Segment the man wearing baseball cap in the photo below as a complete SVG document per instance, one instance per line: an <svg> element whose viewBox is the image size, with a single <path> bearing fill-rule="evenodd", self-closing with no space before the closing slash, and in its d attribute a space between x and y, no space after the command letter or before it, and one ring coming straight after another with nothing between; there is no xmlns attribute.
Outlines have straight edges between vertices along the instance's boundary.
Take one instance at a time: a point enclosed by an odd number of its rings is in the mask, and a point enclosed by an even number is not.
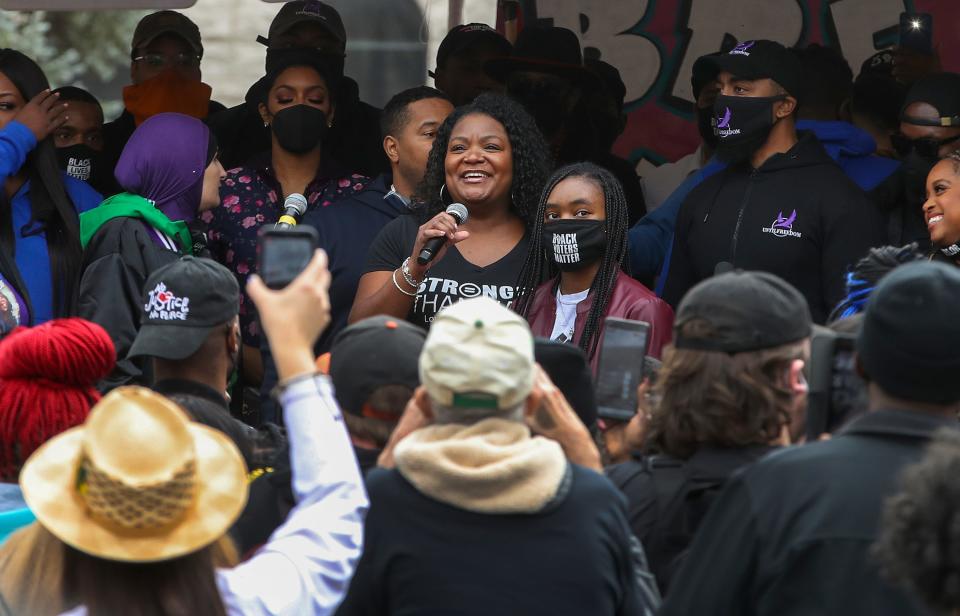
<svg viewBox="0 0 960 616"><path fill-rule="evenodd" d="M211 100L212 87L202 82L200 65L204 50L199 29L196 24L183 14L172 10L163 10L146 16L136 25L131 44L130 85L123 87L124 112L116 119L103 125L104 157L109 168L113 169L126 143L136 127L148 118L161 112L176 112L202 119L225 109L224 105Z"/></svg>
<svg viewBox="0 0 960 616"><path fill-rule="evenodd" d="M190 381L192 392L201 391L204 397L218 401L226 411L228 378L236 364L240 344L238 315L239 289L235 278L227 268L209 259L186 256L156 270L145 282L139 329L125 361L138 363L143 371L142 383L155 383L159 392L167 394L182 390L183 381Z"/></svg>
<svg viewBox="0 0 960 616"><path fill-rule="evenodd" d="M692 286L716 273L737 269L768 271L786 280L805 296L815 323L823 323L834 306L844 297L844 272L871 247L884 243L880 215L867 198L833 161L812 133L798 133L795 127L797 108L802 102L803 69L798 58L779 43L763 40L743 41L727 53L707 58L715 71L720 91L714 103L718 142L715 156L730 166L699 184L686 198L678 215L669 271L662 296L675 307Z"/></svg>
<svg viewBox="0 0 960 616"><path fill-rule="evenodd" d="M711 508L673 585L677 592L669 594L660 614L810 614L833 615L868 614L875 616L929 613L907 594L887 583L871 553L884 501L897 490L898 477L905 466L921 458L936 430L956 429L960 397L960 348L956 343L960 330L955 314L960 295L960 270L940 263L918 262L900 266L883 279L870 298L856 345L858 370L868 383L869 411L855 418L829 439L772 453L733 477Z"/></svg>
<svg viewBox="0 0 960 616"><path fill-rule="evenodd" d="M480 297L456 303L437 314L418 362L422 385L414 399L427 424L399 440L393 451L394 469L377 469L368 475L367 487L371 502L365 529L365 550L339 614L428 613L493 614L567 613L576 614L642 614L629 548L629 533L621 497L603 476L565 460L566 444L531 434L524 420L536 415L552 386L534 385L538 376L530 330L522 318L488 298Z"/></svg>
<svg viewBox="0 0 960 616"><path fill-rule="evenodd" d="M425 331L405 321L383 316L375 316L358 322L342 330L336 337L330 352L330 375L361 469L365 474L376 466L378 458L414 392L420 384L418 364L426 335Z"/></svg>
<svg viewBox="0 0 960 616"><path fill-rule="evenodd" d="M510 42L494 29L484 23L471 23L458 25L451 29L439 45L436 57L436 68L428 74L434 78L436 88L448 95L456 106L469 104L479 94L486 91L503 91L503 85L486 74L483 69L484 63L491 59L509 55L512 49Z"/></svg>
<svg viewBox="0 0 960 616"><path fill-rule="evenodd" d="M266 45L265 72L269 74L290 63L292 57L302 60L305 54L325 67L323 74L331 74L338 82L335 95L336 118L323 143L324 153L351 171L372 177L390 169L382 148L379 127L380 110L360 100L358 83L344 74L347 35L341 16L334 7L319 0L293 0L283 4L269 27L267 37L259 36L257 41ZM262 96L257 82L249 89L244 102L221 113L211 119L210 125L217 137L220 148L220 159L227 169L245 164L253 155L270 150L270 130L265 126L257 108Z"/></svg>
<svg viewBox="0 0 960 616"><path fill-rule="evenodd" d="M680 304L674 324L674 344L657 375L658 404L650 410L640 409L632 422L644 433L658 455L641 455L607 470L608 476L627 496L631 529L643 545L661 590L666 594L699 524L729 478L739 469L801 436L808 388L802 373L810 353L811 319L804 297L795 289L778 277L764 272L733 272L707 279L692 289Z"/></svg>

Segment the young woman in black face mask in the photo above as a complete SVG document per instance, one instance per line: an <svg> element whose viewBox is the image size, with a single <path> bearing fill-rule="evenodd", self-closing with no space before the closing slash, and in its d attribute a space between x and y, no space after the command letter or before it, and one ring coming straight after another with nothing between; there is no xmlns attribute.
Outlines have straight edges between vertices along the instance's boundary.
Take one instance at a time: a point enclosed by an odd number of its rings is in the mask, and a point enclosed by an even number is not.
<svg viewBox="0 0 960 616"><path fill-rule="evenodd" d="M528 255L517 285L518 289L536 289L520 296L515 305L517 312L526 317L535 336L576 344L583 349L595 370L599 357L598 349L606 316L646 321L651 325L649 355L659 358L662 347L670 341L673 317L673 310L645 286L629 277L623 270L626 263L627 206L620 184L610 172L591 163L583 162L565 166L555 172L543 190L535 220ZM538 286L545 277L550 278Z"/></svg>
<svg viewBox="0 0 960 616"><path fill-rule="evenodd" d="M299 194L306 198L308 209L325 207L335 200L362 190L369 179L344 168L327 154L323 140L336 118L335 97L338 76L309 54L290 54L247 92L248 103L257 103L262 120L271 129L271 150L252 157L244 166L228 171L221 188L221 206L202 216L208 227L208 244L212 257L225 265L235 274L243 291L248 275L256 272L257 234L261 226L273 226L284 212L284 200L292 194ZM259 352L260 334L255 308L242 290L240 309L240 321L244 347L245 381L251 385L259 384L262 372Z"/></svg>

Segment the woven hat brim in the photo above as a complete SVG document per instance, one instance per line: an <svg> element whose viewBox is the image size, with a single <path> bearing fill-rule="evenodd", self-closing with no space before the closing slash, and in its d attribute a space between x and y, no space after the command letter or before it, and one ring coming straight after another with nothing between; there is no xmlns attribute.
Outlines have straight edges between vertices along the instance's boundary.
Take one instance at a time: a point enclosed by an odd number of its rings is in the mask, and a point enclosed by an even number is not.
<svg viewBox="0 0 960 616"><path fill-rule="evenodd" d="M163 561L191 553L212 543L222 537L239 516L247 501L248 489L245 464L235 444L225 435L209 427L193 423L189 427L195 444L197 465L197 492L192 506L177 523L154 535L109 527L92 517L75 486L76 475L82 452L83 426L75 427L53 438L34 452L21 470L20 483L26 503L44 527L65 543L87 554L110 560L137 562Z"/></svg>

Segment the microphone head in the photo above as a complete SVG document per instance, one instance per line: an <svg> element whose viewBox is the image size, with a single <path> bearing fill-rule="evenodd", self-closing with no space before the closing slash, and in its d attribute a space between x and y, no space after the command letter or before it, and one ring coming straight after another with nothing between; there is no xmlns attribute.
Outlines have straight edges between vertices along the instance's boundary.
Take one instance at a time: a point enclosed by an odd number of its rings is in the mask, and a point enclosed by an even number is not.
<svg viewBox="0 0 960 616"><path fill-rule="evenodd" d="M291 208L295 209L300 217L307 211L308 205L307 199L302 194L296 193L292 193L286 197L283 205L284 209Z"/></svg>
<svg viewBox="0 0 960 616"><path fill-rule="evenodd" d="M468 218L468 211L465 205L458 203L452 203L444 210L458 221L458 224L464 224Z"/></svg>
<svg viewBox="0 0 960 616"><path fill-rule="evenodd" d="M714 275L720 275L734 271L735 269L732 263L725 261L720 261L715 267Z"/></svg>

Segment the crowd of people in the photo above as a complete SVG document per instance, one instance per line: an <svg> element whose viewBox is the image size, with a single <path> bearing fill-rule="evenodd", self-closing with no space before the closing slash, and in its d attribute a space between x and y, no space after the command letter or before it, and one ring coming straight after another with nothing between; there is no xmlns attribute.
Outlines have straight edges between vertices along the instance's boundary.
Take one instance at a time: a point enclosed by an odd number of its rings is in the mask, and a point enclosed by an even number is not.
<svg viewBox="0 0 960 616"><path fill-rule="evenodd" d="M624 125L625 87L616 68L583 52L573 31L530 23L511 41L486 24L456 25L440 45L429 85L398 92L381 110L361 101L358 84L343 73L347 32L335 8L317 0L284 3L266 32L264 74L233 109L216 102L202 78L203 45L199 28L180 12L162 11L143 17L133 34L123 114L107 123L98 99L72 84L52 90L40 66L16 49L0 49L0 489L0 615L374 614L960 614L960 493L953 474L960 466L958 351L960 282L960 76L898 48L878 52L854 74L839 49L744 39L697 59L690 74L700 144L696 151L643 177L611 150ZM642 374L631 413L615 412L599 401L610 318L645 323L646 342L633 367ZM263 232L291 221L317 238L317 251L291 283L278 287L259 271Z"/></svg>

